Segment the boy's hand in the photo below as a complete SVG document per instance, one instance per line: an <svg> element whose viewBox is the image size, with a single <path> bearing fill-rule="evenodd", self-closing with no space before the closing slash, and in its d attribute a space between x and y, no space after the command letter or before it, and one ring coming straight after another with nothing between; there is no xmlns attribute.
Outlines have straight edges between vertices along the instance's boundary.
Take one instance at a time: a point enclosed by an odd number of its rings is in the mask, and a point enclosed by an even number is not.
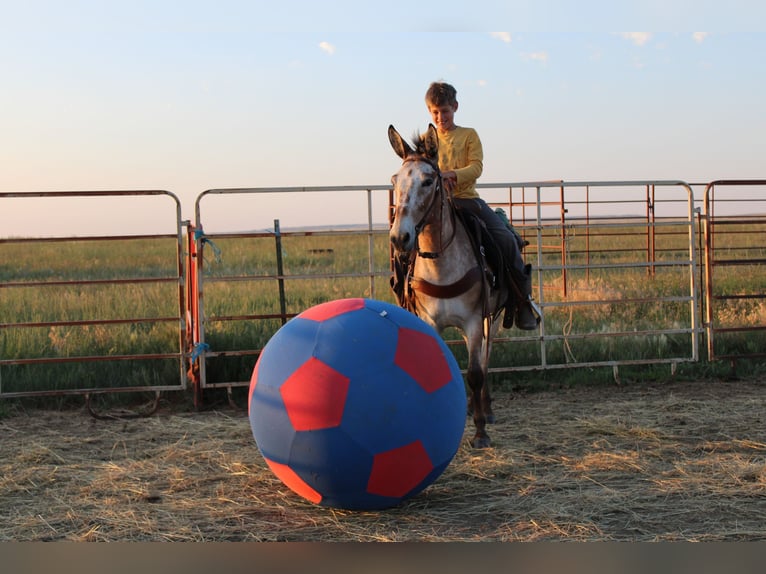
<svg viewBox="0 0 766 574"><path fill-rule="evenodd" d="M457 186L457 174L453 171L448 171L441 174L443 184L447 192L451 194Z"/></svg>

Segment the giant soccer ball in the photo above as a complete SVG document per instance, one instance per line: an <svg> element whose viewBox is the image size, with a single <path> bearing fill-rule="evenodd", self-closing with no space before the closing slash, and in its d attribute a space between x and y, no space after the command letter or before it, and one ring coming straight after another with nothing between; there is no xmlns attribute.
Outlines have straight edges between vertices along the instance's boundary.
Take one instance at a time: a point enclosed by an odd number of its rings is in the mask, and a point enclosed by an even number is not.
<svg viewBox="0 0 766 574"><path fill-rule="evenodd" d="M466 398L462 375L453 354L435 330L410 312L386 302L359 298L335 300L311 307L286 323L268 342L255 365L250 384L249 417L256 444L272 472L295 493L316 504L347 509L378 509L394 506L422 491L441 475L458 450L465 426Z"/></svg>

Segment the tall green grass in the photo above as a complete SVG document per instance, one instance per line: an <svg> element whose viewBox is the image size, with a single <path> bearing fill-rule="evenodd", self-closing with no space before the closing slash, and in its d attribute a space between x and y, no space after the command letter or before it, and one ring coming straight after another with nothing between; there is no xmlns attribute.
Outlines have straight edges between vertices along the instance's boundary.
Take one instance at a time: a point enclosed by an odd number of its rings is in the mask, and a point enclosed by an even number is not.
<svg viewBox="0 0 766 574"><path fill-rule="evenodd" d="M0 325L0 359L70 359L80 357L97 357L97 362L62 362L4 365L0 366L0 381L3 393L94 388L115 388L178 385L180 368L176 359L107 360L111 357L124 355L180 353L178 282L95 283L83 284L76 281L140 280L177 277L177 242L173 239L156 239L19 242L0 243ZM131 323L97 323L125 319L141 319ZM26 287L18 283L35 283ZM44 325L27 326L19 323Z"/></svg>

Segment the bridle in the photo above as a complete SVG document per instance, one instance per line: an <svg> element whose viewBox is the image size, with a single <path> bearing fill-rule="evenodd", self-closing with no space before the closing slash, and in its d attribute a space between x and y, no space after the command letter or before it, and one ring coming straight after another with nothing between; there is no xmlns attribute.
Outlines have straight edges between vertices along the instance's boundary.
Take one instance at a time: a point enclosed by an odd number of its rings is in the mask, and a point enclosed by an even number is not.
<svg viewBox="0 0 766 574"><path fill-rule="evenodd" d="M454 239L456 234L456 220L454 210L451 206L451 199L448 195L445 200L445 191L440 170L436 162L422 155L413 155L406 156L402 165L413 162L424 162L431 166L436 172L436 184L434 187L430 203L419 222L415 226L415 248L418 256L427 259L436 259L447 249ZM438 251L432 252L425 252L420 250L418 239L420 234L430 218L433 210L438 203L440 209L439 216L439 247ZM445 203L450 203L449 213L452 230L451 235L444 244L442 240L443 220L444 214L443 212Z"/></svg>

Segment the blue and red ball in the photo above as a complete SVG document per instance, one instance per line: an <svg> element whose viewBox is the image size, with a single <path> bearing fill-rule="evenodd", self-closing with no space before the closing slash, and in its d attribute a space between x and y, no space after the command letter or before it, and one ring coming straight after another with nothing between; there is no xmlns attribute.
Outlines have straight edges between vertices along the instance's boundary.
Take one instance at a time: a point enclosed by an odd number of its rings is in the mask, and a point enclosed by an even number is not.
<svg viewBox="0 0 766 574"><path fill-rule="evenodd" d="M466 398L462 375L453 354L435 330L410 312L383 301L358 298L335 300L309 308L285 324L264 347L253 372L250 386L249 415L252 432L260 451L271 470L289 488L311 502L325 506L352 509L376 509L394 506L422 491L441 475L456 453L462 439L465 422Z"/></svg>

